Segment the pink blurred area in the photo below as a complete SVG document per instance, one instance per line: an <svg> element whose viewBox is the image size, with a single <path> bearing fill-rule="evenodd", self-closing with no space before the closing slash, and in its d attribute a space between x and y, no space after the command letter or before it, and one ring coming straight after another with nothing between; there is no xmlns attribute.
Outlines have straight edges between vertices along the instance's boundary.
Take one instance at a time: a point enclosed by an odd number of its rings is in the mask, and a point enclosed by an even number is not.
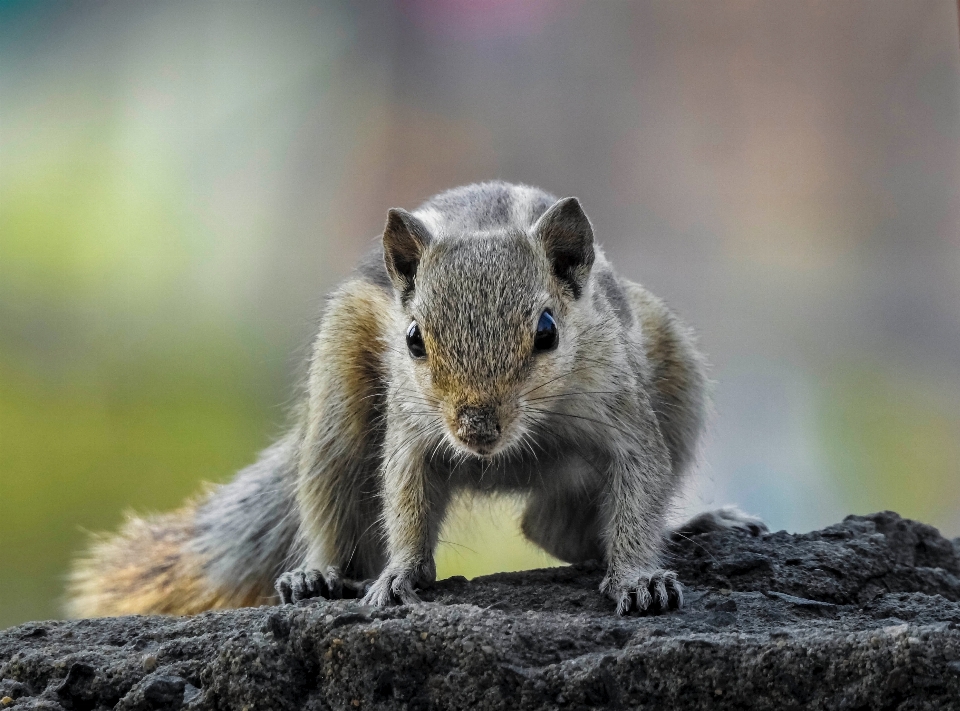
<svg viewBox="0 0 960 711"><path fill-rule="evenodd" d="M583 4L583 0L571 0L561 3L551 0L447 0L400 0L399 6L412 17L417 25L432 33L460 39L480 41L499 36L523 36L533 34L543 29L549 21L559 15L578 11Z"/></svg>

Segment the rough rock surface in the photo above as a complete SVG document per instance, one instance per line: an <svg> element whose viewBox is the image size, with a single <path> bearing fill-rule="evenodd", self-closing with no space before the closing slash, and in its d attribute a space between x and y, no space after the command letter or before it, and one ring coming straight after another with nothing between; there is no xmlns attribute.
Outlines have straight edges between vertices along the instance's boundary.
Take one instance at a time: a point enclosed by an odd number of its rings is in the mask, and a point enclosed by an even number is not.
<svg viewBox="0 0 960 711"><path fill-rule="evenodd" d="M25 624L0 633L0 706L21 709L402 709L634 708L647 705L670 709L960 709L960 541L947 541L934 528L887 513L856 517L812 534L771 533L755 537L725 531L673 541L670 554L687 592L684 610L618 619L597 589L603 571L590 565L442 581L422 594L427 604L383 609L364 608L353 601L324 601L205 614L192 618L137 617Z"/></svg>

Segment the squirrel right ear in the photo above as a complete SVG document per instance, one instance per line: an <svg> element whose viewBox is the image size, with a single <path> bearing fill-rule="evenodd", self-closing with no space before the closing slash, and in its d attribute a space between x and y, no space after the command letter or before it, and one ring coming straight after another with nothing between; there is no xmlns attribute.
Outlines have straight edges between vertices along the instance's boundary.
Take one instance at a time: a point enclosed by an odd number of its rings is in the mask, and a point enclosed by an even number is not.
<svg viewBox="0 0 960 711"><path fill-rule="evenodd" d="M537 221L532 229L532 233L543 245L555 276L570 289L575 300L579 298L588 277L595 258L593 229L577 198L568 196L554 203Z"/></svg>
<svg viewBox="0 0 960 711"><path fill-rule="evenodd" d="M429 231L421 220L405 210L398 208L393 208L388 211L388 217L383 236L383 249L385 266L393 284L402 297L410 294L414 287L414 279L422 256L431 239Z"/></svg>

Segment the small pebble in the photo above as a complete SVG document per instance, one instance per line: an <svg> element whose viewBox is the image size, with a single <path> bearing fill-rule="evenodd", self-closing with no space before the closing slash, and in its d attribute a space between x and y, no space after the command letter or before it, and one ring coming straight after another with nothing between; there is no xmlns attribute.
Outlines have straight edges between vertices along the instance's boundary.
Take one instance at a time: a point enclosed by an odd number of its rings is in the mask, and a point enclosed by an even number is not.
<svg viewBox="0 0 960 711"><path fill-rule="evenodd" d="M4 707L10 706L14 701L13 697L8 696L4 696L0 701L0 705Z"/></svg>
<svg viewBox="0 0 960 711"><path fill-rule="evenodd" d="M142 666L143 670L149 673L156 669L158 662L157 656L154 654L145 654L142 659Z"/></svg>

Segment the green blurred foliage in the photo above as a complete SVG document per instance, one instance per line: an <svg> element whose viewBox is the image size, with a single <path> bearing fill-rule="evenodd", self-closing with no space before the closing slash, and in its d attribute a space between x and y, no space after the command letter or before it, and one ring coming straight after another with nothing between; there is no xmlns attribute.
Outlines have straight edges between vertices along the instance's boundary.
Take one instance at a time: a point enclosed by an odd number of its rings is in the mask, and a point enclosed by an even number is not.
<svg viewBox="0 0 960 711"><path fill-rule="evenodd" d="M84 544L85 532L116 528L123 510L156 511L176 506L181 499L197 489L198 480L219 480L249 460L253 449L264 443L272 411L257 397L216 372L231 355L204 344L192 352L181 352L168 363L115 363L98 373L49 380L12 361L0 362L0 469L3 473L3 585L0 591L0 627L24 620L57 616L68 560ZM181 359L189 359L193 374L176 368ZM200 376L198 365L209 367L211 377Z"/></svg>
<svg viewBox="0 0 960 711"><path fill-rule="evenodd" d="M111 141L116 136L100 127L104 135L59 135L51 142L47 131L30 143L31 150L5 150L0 195L0 252L3 256L3 290L8 297L37 299L60 305L94 302L100 304L104 298L123 296L123 302L111 304L128 308L158 297L185 272L190 260L199 258L202 245L197 225L184 214L180 181L173 168L159 156L152 156L148 141L129 153L118 151Z"/></svg>
<svg viewBox="0 0 960 711"><path fill-rule="evenodd" d="M204 480L222 480L253 457L284 417L271 403L280 400L283 358L229 317L219 320L209 304L196 305L197 293L188 273L191 261L202 257L202 230L187 218L175 195L184 190L169 167L140 150L119 158L101 135L60 135L54 142L46 131L42 138L6 151L0 190L0 329L5 334L0 344L0 500L4 509L0 558L5 583L0 588L0 627L25 620L57 616L69 559L85 544L86 532L116 528L124 510L153 511L174 507Z"/></svg>
<svg viewBox="0 0 960 711"><path fill-rule="evenodd" d="M892 371L861 364L837 371L826 380L820 422L822 441L838 483L854 513L865 513L891 507L904 516L930 522L948 522L955 512L960 495L960 421L951 402L951 388L933 376L926 378L916 371Z"/></svg>

